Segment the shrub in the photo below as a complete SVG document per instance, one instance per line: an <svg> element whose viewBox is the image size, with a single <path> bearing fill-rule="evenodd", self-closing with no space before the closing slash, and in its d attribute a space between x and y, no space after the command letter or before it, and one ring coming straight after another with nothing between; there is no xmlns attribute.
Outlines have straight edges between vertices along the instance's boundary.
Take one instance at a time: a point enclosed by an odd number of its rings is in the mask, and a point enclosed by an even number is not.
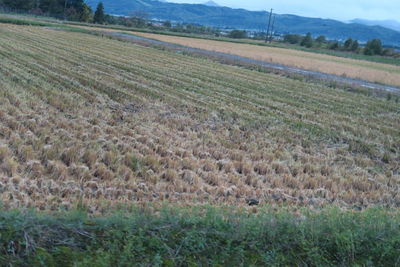
<svg viewBox="0 0 400 267"><path fill-rule="evenodd" d="M292 44L296 44L300 43L300 42L302 38L300 35L294 34L286 34L284 37L284 42Z"/></svg>
<svg viewBox="0 0 400 267"><path fill-rule="evenodd" d="M339 42L335 41L336 42L332 42L329 46L329 49L334 50L336 50L340 48L340 46Z"/></svg>
<svg viewBox="0 0 400 267"><path fill-rule="evenodd" d="M344 44L343 46L345 50L350 50L350 47L351 49L353 43L353 39L352 38L348 38L344 43Z"/></svg>
<svg viewBox="0 0 400 267"><path fill-rule="evenodd" d="M228 37L233 38L239 39L243 38L247 38L247 32L243 30L232 30L228 35Z"/></svg>
<svg viewBox="0 0 400 267"><path fill-rule="evenodd" d="M307 33L307 34L302 40L300 44L302 46L306 46L304 47L311 48L313 45L313 40L311 34L312 33Z"/></svg>
<svg viewBox="0 0 400 267"><path fill-rule="evenodd" d="M382 44L380 39L375 39L368 41L364 49L364 54L367 55L381 55L383 51L382 46Z"/></svg>
<svg viewBox="0 0 400 267"><path fill-rule="evenodd" d="M350 48L351 51L356 52L357 52L358 48L359 48L359 44L357 40L354 40L351 45Z"/></svg>
<svg viewBox="0 0 400 267"><path fill-rule="evenodd" d="M323 35L318 36L315 40L315 42L320 43L318 44L326 43L326 37Z"/></svg>

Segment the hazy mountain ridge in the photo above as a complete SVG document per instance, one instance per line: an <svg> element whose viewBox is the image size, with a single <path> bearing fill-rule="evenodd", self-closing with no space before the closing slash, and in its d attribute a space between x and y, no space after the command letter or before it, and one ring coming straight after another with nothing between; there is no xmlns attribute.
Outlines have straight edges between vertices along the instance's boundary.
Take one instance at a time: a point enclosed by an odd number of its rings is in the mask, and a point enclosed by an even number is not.
<svg viewBox="0 0 400 267"><path fill-rule="evenodd" d="M148 0L103 0L105 7L107 13L118 15L128 15L135 11L140 11L145 12L152 18L205 25L223 28L233 28L262 31L266 31L266 24L269 13L265 11L250 11L242 9L233 9L228 7L210 6L203 4L181 4ZM379 26L369 26L357 23L346 23L328 19L310 18L293 15L276 15L275 30L280 33L290 33L305 34L310 31L314 36L325 35L331 39L343 40L349 37L360 40L362 42L375 38L381 39L384 44L394 46L400 47L400 32ZM100 0L87 0L86 2L94 9Z"/></svg>
<svg viewBox="0 0 400 267"><path fill-rule="evenodd" d="M357 23L372 26L376 26L374 25L380 26L398 31L400 32L400 22L399 22L395 20L372 20L360 19L358 18L353 20L350 22Z"/></svg>
<svg viewBox="0 0 400 267"><path fill-rule="evenodd" d="M203 4L207 6L220 7L220 5L215 2L211 0L203 3Z"/></svg>

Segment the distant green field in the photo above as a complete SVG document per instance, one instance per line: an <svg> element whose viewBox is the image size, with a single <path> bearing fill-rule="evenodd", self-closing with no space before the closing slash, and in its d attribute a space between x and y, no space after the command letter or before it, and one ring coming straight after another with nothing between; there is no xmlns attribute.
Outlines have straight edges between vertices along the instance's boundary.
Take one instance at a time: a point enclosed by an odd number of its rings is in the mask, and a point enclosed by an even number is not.
<svg viewBox="0 0 400 267"><path fill-rule="evenodd" d="M53 23L49 23L33 20L26 19L22 17L20 18L4 16L4 17L0 15L0 23L5 23L9 24L22 25L41 26L54 26L54 24Z"/></svg>

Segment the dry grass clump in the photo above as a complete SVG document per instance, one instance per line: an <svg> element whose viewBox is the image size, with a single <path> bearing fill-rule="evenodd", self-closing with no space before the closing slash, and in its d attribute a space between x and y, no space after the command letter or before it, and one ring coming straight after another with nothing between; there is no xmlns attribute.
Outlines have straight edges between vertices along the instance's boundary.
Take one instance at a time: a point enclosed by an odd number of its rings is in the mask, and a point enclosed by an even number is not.
<svg viewBox="0 0 400 267"><path fill-rule="evenodd" d="M260 175L265 175L271 173L271 170L268 164L262 162L258 162L254 164L254 172L255 172Z"/></svg>
<svg viewBox="0 0 400 267"><path fill-rule="evenodd" d="M140 171L141 169L141 162L138 158L134 153L128 152L130 153L125 154L124 160L124 164L131 169L135 173Z"/></svg>
<svg viewBox="0 0 400 267"><path fill-rule="evenodd" d="M167 169L162 175L162 178L166 180L168 182L169 182L173 184L177 182L179 177L178 176L177 172L175 170L171 169Z"/></svg>
<svg viewBox="0 0 400 267"><path fill-rule="evenodd" d="M215 186L219 186L220 184L220 176L219 178L216 174L212 173L206 173L204 174L203 175L203 179L208 185Z"/></svg>
<svg viewBox="0 0 400 267"><path fill-rule="evenodd" d="M238 174L245 175L245 176L251 174L252 172L251 163L247 162L239 161L235 161L233 164L235 169Z"/></svg>
<svg viewBox="0 0 400 267"><path fill-rule="evenodd" d="M154 172L157 172L161 170L162 166L160 164L158 157L154 155L148 155L144 157L142 161L143 163L146 167Z"/></svg>
<svg viewBox="0 0 400 267"><path fill-rule="evenodd" d="M107 168L107 166L101 163L100 163L96 165L94 169L93 176L99 179L99 180L106 181L112 181L112 180L114 177L113 172Z"/></svg>
<svg viewBox="0 0 400 267"><path fill-rule="evenodd" d="M3 146L1 146L0 149L0 164L2 164L5 160L6 159L10 156L10 152L8 148L9 147Z"/></svg>
<svg viewBox="0 0 400 267"><path fill-rule="evenodd" d="M48 161L48 164L47 162L46 167L49 177L53 179L54 180L66 180L68 177L68 168L63 162L59 161Z"/></svg>
<svg viewBox="0 0 400 267"><path fill-rule="evenodd" d="M82 157L82 161L90 168L92 168L96 163L98 159L98 154L94 151L90 149L86 149Z"/></svg>
<svg viewBox="0 0 400 267"><path fill-rule="evenodd" d="M27 163L26 165L27 167L25 171L29 173L32 178L40 178L45 173L45 169L41 162L37 160L32 160L28 162ZM78 172L81 173L81 171Z"/></svg>
<svg viewBox="0 0 400 267"><path fill-rule="evenodd" d="M123 165L121 166L120 166L117 173L118 173L119 177L120 177L126 182L128 182L134 179L135 176L131 169Z"/></svg>
<svg viewBox="0 0 400 267"><path fill-rule="evenodd" d="M196 173L192 171L188 170L184 170L182 174L182 178L184 181L190 185L198 185L200 182L200 180Z"/></svg>
<svg viewBox="0 0 400 267"><path fill-rule="evenodd" d="M232 162L231 161L223 160L222 161L218 161L218 168L220 171L224 171L226 173L230 173L234 170L234 166Z"/></svg>
<svg viewBox="0 0 400 267"><path fill-rule="evenodd" d="M17 174L17 170L19 166L18 162L13 159L14 158L8 157L6 158L5 158L0 166L0 171L4 174L10 177L12 177Z"/></svg>
<svg viewBox="0 0 400 267"><path fill-rule="evenodd" d="M50 30L9 25L0 27L0 51L7 50L0 64L0 119L0 200L8 207L33 207L48 210L84 205L91 207L93 213L103 212L109 207L122 203L157 201L177 201L183 204L201 202L246 205L246 198L256 198L263 203L292 203L300 205L323 205L333 202L343 207L378 205L399 206L398 186L400 182L399 166L400 158L400 134L399 107L397 103L283 78L276 75L260 73L184 56L77 33L51 32L54 38L48 38ZM32 43L28 45L23 40L28 34ZM21 78L13 82L13 73L18 73Z"/></svg>
<svg viewBox="0 0 400 267"><path fill-rule="evenodd" d="M66 149L63 153L62 151L61 158L62 162L66 164L67 166L71 166L74 163L76 163L80 156L79 155L79 148L75 147L73 147Z"/></svg>
<svg viewBox="0 0 400 267"><path fill-rule="evenodd" d="M20 147L19 146L17 153L19 158L21 162L26 162L35 158L34 151L33 147L30 145L24 145Z"/></svg>
<svg viewBox="0 0 400 267"><path fill-rule="evenodd" d="M187 170L192 170L192 171L197 169L199 167L197 161L192 159L192 158L185 157L184 159L183 157L182 164L182 169Z"/></svg>
<svg viewBox="0 0 400 267"><path fill-rule="evenodd" d="M216 169L214 161L208 160L202 160L201 163L202 169L206 172L211 172L215 170Z"/></svg>

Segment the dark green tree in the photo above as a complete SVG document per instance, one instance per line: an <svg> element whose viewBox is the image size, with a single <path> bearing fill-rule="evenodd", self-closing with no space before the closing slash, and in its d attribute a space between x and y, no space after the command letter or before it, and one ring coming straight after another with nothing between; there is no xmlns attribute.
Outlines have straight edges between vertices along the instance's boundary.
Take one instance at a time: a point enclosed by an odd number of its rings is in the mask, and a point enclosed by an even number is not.
<svg viewBox="0 0 400 267"><path fill-rule="evenodd" d="M312 33L307 33L307 34L302 40L300 44L302 46L306 46L304 47L311 48L313 45L313 40L311 34Z"/></svg>
<svg viewBox="0 0 400 267"><path fill-rule="evenodd" d="M375 39L368 41L364 50L364 54L367 55L381 55L383 50L382 48L382 44L380 39Z"/></svg>
<svg viewBox="0 0 400 267"><path fill-rule="evenodd" d="M352 44L353 44L353 40L352 38L348 38L344 43L343 47L344 47L345 50L351 50Z"/></svg>
<svg viewBox="0 0 400 267"><path fill-rule="evenodd" d="M79 12L81 12L83 9L85 4L84 0L69 0L69 1L71 5L72 6Z"/></svg>
<svg viewBox="0 0 400 267"><path fill-rule="evenodd" d="M334 50L336 50L340 48L340 46L339 42L335 41L336 42L332 42L329 46L329 49Z"/></svg>
<svg viewBox="0 0 400 267"><path fill-rule="evenodd" d="M228 35L228 37L233 38L246 38L247 36L247 32L243 30L232 30Z"/></svg>
<svg viewBox="0 0 400 267"><path fill-rule="evenodd" d="M53 16L61 16L64 12L64 6L65 4L64 0L40 0L40 4L39 7L43 12Z"/></svg>
<svg viewBox="0 0 400 267"><path fill-rule="evenodd" d="M92 14L93 14L91 9L88 5L84 4L80 13L80 21L87 22L91 21L91 18Z"/></svg>
<svg viewBox="0 0 400 267"><path fill-rule="evenodd" d="M350 48L351 51L356 52L358 50L359 46L359 44L357 40L354 40Z"/></svg>
<svg viewBox="0 0 400 267"><path fill-rule="evenodd" d="M102 2L100 2L97 6L94 16L93 21L94 23L103 24L105 21L105 17L104 6Z"/></svg>
<svg viewBox="0 0 400 267"><path fill-rule="evenodd" d="M315 42L319 43L320 44L327 42L326 41L326 37L323 35L318 36L315 40Z"/></svg>
<svg viewBox="0 0 400 267"><path fill-rule="evenodd" d="M299 35L295 34L286 34L284 37L284 42L287 43L293 44L297 44L301 42L301 38L303 38Z"/></svg>
<svg viewBox="0 0 400 267"><path fill-rule="evenodd" d="M85 21L89 21L92 14L90 7L86 4L84 0L1 0L0 5L6 8L9 8L15 10L27 12L34 14L45 14L61 18L61 16L72 20Z"/></svg>
<svg viewBox="0 0 400 267"><path fill-rule="evenodd" d="M5 0L1 1L4 2L1 4L8 8L16 10L27 11L35 7L35 2L31 0Z"/></svg>
<svg viewBox="0 0 400 267"><path fill-rule="evenodd" d="M374 55L373 51L369 47L365 47L363 51L364 55L369 55L370 56Z"/></svg>
<svg viewBox="0 0 400 267"><path fill-rule="evenodd" d="M163 26L167 28L171 28L172 26L171 22L168 20L163 22Z"/></svg>

